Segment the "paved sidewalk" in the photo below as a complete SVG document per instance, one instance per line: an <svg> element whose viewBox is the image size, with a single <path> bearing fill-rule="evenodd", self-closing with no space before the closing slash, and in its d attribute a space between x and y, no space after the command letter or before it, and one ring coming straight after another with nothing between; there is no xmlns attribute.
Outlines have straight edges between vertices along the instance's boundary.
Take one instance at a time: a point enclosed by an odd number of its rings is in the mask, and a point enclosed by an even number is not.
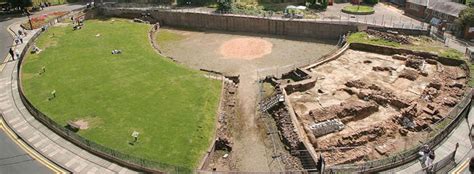
<svg viewBox="0 0 474 174"><path fill-rule="evenodd" d="M24 106L20 99L17 83L17 60L13 61L8 61L0 74L0 111L3 113L5 121L12 130L14 130L17 135L41 154L53 162L74 173L136 173L136 172L103 159L92 154L76 146L68 141L57 135L33 117ZM38 30L28 33L28 37L23 39L25 43L38 31ZM11 27L12 31L17 31L20 27L18 23ZM16 47L20 52L24 48L26 44L21 44ZM8 55L7 59L12 59Z"/></svg>
<svg viewBox="0 0 474 174"><path fill-rule="evenodd" d="M452 132L447 139L446 139L439 145L435 148L435 153L436 157L434 163L439 161L450 154L455 148L456 143L459 143L459 147L456 154L455 159L456 164L458 164L464 160L468 157L472 150L472 146L471 141L469 137L470 128L470 124L474 123L474 112L469 112L468 119L464 118L459 124ZM415 173L422 170L421 164L416 159L415 161L387 171L381 173L402 173L400 174L409 173Z"/></svg>

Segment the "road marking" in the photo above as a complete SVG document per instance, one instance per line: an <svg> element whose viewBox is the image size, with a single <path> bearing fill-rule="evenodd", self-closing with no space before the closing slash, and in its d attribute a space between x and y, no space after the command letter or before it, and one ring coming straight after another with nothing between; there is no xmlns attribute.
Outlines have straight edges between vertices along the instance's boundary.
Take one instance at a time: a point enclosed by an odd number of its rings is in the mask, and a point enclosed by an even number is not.
<svg viewBox="0 0 474 174"><path fill-rule="evenodd" d="M54 164L45 158L35 151L20 139L15 137L17 137L15 133L5 125L3 119L0 119L0 129L4 131L10 138L12 140L24 151L31 157L57 174L63 174L70 173L65 170Z"/></svg>
<svg viewBox="0 0 474 174"><path fill-rule="evenodd" d="M468 165L469 163L469 159L468 159L465 161L460 165L459 166L459 167L454 170L453 174L458 174L464 170Z"/></svg>

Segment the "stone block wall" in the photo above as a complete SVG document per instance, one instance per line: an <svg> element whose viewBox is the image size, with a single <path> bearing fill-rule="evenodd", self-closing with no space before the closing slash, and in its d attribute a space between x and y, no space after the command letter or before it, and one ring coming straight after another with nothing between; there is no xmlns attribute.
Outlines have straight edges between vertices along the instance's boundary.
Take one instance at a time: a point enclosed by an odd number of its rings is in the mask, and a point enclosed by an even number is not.
<svg viewBox="0 0 474 174"><path fill-rule="evenodd" d="M246 16L224 15L204 13L197 13L163 10L154 10L123 8L115 8L105 7L100 9L100 13L105 16L112 17L130 18L131 19L140 17L144 13L150 13L155 21L150 21L153 23L158 21L161 25L173 27L190 28L200 30L214 30L236 32L244 32L262 34L279 35L314 38L319 39L338 39L340 35L344 34L350 31L354 32L358 30L356 25L342 22L308 21L281 19L273 19L258 17Z"/></svg>

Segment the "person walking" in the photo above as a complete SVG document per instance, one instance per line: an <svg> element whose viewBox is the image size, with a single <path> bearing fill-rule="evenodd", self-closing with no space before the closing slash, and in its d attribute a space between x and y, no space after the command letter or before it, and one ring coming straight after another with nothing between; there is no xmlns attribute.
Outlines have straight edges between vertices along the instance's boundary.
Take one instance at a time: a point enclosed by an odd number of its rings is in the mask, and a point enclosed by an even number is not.
<svg viewBox="0 0 474 174"><path fill-rule="evenodd" d="M20 57L20 53L17 48L16 50L15 48L15 56L16 56L14 60L19 58Z"/></svg>
<svg viewBox="0 0 474 174"><path fill-rule="evenodd" d="M433 170L433 164L435 157L434 151L432 150L430 150L426 159L426 165L425 163L426 169L425 171L427 171L425 172L429 174L434 173Z"/></svg>
<svg viewBox="0 0 474 174"><path fill-rule="evenodd" d="M430 150L428 145L423 145L419 152L418 153L420 157L418 158L420 159L418 159L423 169L424 168L426 167L426 161L428 157L429 152Z"/></svg>
<svg viewBox="0 0 474 174"><path fill-rule="evenodd" d="M19 45L19 41L20 42L17 36L14 38L15 45Z"/></svg>
<svg viewBox="0 0 474 174"><path fill-rule="evenodd" d="M15 60L15 56L14 52L13 47L10 47L9 52L10 56L11 54L12 60Z"/></svg>

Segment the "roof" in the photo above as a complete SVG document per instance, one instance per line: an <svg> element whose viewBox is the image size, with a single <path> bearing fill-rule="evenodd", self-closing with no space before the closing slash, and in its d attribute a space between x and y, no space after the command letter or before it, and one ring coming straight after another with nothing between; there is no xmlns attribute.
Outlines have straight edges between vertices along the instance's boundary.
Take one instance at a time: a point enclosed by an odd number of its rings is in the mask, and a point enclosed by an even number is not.
<svg viewBox="0 0 474 174"><path fill-rule="evenodd" d="M418 4L416 5L426 6L428 1L429 0L408 0L405 2L409 3Z"/></svg>
<svg viewBox="0 0 474 174"><path fill-rule="evenodd" d="M408 3L411 3L423 6L428 6L428 9L432 9L431 10L443 13L453 16L458 17L459 13L467 7L466 5L460 3L452 2L445 0L407 0Z"/></svg>
<svg viewBox="0 0 474 174"><path fill-rule="evenodd" d="M440 12L446 14L453 16L458 17L460 12L468 7L466 5L454 2L443 2L431 3L430 1L430 5L428 8L433 10L434 11Z"/></svg>

